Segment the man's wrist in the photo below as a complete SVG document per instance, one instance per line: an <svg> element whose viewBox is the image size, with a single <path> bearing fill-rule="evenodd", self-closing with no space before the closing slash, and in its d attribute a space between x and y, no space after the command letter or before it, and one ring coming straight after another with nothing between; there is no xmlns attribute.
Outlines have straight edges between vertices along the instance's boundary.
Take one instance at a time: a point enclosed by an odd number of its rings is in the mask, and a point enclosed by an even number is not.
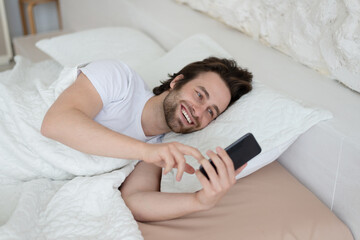
<svg viewBox="0 0 360 240"><path fill-rule="evenodd" d="M200 197L199 199L201 193L198 191L193 194L193 197L194 205L197 211L202 211L209 210L211 207L203 203L200 199Z"/></svg>
<svg viewBox="0 0 360 240"><path fill-rule="evenodd" d="M145 160L146 158L148 143L139 141L139 143L136 148L135 151L137 154L136 153L136 158L139 160L144 160L146 162Z"/></svg>

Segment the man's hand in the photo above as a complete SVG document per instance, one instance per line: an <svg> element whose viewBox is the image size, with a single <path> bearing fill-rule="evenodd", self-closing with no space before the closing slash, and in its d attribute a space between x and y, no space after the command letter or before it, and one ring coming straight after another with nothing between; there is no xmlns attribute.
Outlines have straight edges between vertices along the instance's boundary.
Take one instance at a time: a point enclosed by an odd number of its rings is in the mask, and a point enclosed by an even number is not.
<svg viewBox="0 0 360 240"><path fill-rule="evenodd" d="M146 144L143 153L142 158L145 162L154 164L160 167L164 168L164 174L166 174L173 168L178 168L176 179L180 181L184 172L192 174L195 172L194 168L187 164L184 156L188 155L192 156L199 161L203 160L204 158L198 149L176 142L170 142L172 143L150 144Z"/></svg>
<svg viewBox="0 0 360 240"><path fill-rule="evenodd" d="M215 165L217 169L217 174L214 168L208 160L204 159L200 162L207 174L208 174L209 180L198 170L196 171L196 175L203 187L203 189L195 193L195 198L197 203L200 204L201 208L205 210L214 207L216 204L236 182L235 176L240 173L246 166L245 164L237 170L234 170L234 166L232 161L225 150L219 147L216 147L217 154L210 150L206 153Z"/></svg>
<svg viewBox="0 0 360 240"><path fill-rule="evenodd" d="M143 148L149 153L146 160L157 159L161 159L162 153L169 151L173 154L173 150L165 150L168 148L172 149L173 147L180 148L181 157L179 158L185 166L184 155L198 156L209 176L210 181L198 171L196 173L204 188L196 193L172 193L160 192L161 169L153 164L146 163L145 161L140 162L135 168L133 172L129 175L121 187L121 193L125 202L132 212L136 220L141 221L162 221L176 218L196 212L208 209L214 206L235 182L235 177L245 166L236 171L231 160L225 151L221 148L217 148L218 155L211 151L208 152L209 157L213 160L218 170L218 175L211 164L201 156L197 149L177 143L172 143L168 144L148 144L150 149ZM151 153L156 157L150 157ZM140 200L143 204L138 204ZM160 160L159 163L166 160Z"/></svg>

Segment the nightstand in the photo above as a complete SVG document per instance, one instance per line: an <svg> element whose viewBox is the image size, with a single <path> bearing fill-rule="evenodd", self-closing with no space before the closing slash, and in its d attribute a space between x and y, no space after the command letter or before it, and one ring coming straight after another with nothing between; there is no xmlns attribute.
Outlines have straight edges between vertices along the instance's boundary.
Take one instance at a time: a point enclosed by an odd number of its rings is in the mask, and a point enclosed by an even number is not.
<svg viewBox="0 0 360 240"><path fill-rule="evenodd" d="M33 11L34 6L41 4L52 2L55 2L56 4L58 16L59 25L59 29L62 29L61 16L60 11L59 0L18 0L19 2L19 6L22 23L24 36L28 34L27 25L27 23L24 10L24 5L27 4L27 9L29 20L30 26L30 30L31 34L36 34L36 29Z"/></svg>
<svg viewBox="0 0 360 240"><path fill-rule="evenodd" d="M52 58L40 50L35 45L37 41L47 38L57 37L58 36L66 34L71 33L71 31L67 31L61 30L59 31L58 31L43 33L28 35L14 38L13 40L13 44L15 53L15 55L21 55L29 59L33 62L37 62L50 59Z"/></svg>
<svg viewBox="0 0 360 240"><path fill-rule="evenodd" d="M0 65L7 64L8 64L11 59L12 59L12 51L10 37L7 20L5 8L4 4L4 0L0 0Z"/></svg>

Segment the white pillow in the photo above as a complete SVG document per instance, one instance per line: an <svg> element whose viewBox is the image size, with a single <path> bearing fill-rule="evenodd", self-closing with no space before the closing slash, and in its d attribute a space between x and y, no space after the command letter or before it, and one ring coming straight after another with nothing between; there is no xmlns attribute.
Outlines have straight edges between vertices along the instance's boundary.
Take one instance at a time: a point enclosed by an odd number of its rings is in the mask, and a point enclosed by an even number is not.
<svg viewBox="0 0 360 240"><path fill-rule="evenodd" d="M167 74L177 72L186 65L192 62L202 60L210 56L220 57L231 58L231 55L209 37L203 34L198 34L193 36L186 39L164 55L148 64L144 65L144 67L139 69L138 73L142 76L149 87L151 89L159 85L161 80L167 80Z"/></svg>
<svg viewBox="0 0 360 240"><path fill-rule="evenodd" d="M262 148L262 152L247 164L249 165L236 177L240 178L250 174L277 159L296 139L301 134L320 121L333 117L330 112L313 108L307 108L296 102L272 90L260 83L255 79L252 91L241 98L206 128L200 131L186 135L171 133L166 134L164 138L165 142L177 141L198 148L206 157L205 152L209 149L215 150L216 146L226 147L234 141L248 132L252 132ZM178 72L182 67L191 62L201 60L209 56L230 57L230 55L211 39L208 36L200 34L189 38L178 45L162 57L151 63L144 68L140 70L140 74L151 87L158 85L160 80L164 80L167 73L171 73ZM161 183L161 191L166 192L193 192L202 188L195 175L184 174L183 179L179 182L175 181L176 169L174 169L168 174L163 177ZM197 161L191 157L185 158L189 164L198 169L199 165Z"/></svg>
<svg viewBox="0 0 360 240"><path fill-rule="evenodd" d="M107 59L117 59L125 62L136 70L138 66L143 65L161 56L165 53L164 49L159 46L156 42L143 33L134 29L122 27L106 27L82 31L55 37L53 38L40 40L36 44L37 47L44 52L49 55L55 60L64 66L69 67L73 67L96 60Z"/></svg>

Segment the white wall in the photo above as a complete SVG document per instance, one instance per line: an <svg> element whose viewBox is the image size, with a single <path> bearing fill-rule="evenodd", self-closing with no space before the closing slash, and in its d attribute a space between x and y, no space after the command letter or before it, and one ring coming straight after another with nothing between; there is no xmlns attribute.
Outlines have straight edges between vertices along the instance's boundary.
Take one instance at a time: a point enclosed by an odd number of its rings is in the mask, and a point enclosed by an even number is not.
<svg viewBox="0 0 360 240"><path fill-rule="evenodd" d="M53 1L49 3L36 5L34 8L34 15L37 31L37 33L47 32L50 31L54 31L58 29L58 19L56 5ZM17 37L23 35L21 20L18 3L18 0L5 0L5 7L7 15L9 30L11 38ZM25 12L27 16L26 7L28 5L25 5ZM28 32L30 32L30 29L28 25Z"/></svg>
<svg viewBox="0 0 360 240"><path fill-rule="evenodd" d="M263 43L279 50L292 57L296 60L329 76L342 82L349 87L360 92L360 0L226 0L175 0L179 2L186 3L192 7L226 23L231 26L238 29Z"/></svg>

